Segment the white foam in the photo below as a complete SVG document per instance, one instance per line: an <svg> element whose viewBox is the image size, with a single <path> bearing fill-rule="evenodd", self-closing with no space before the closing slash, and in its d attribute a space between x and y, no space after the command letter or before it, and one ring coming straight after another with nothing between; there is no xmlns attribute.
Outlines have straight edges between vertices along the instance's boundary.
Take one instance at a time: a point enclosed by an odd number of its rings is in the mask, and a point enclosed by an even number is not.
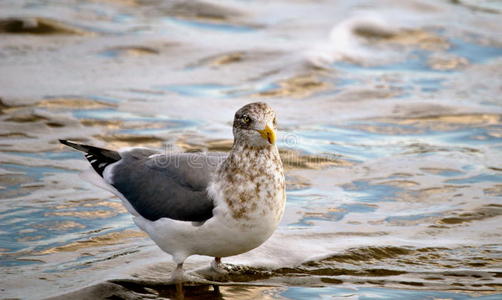
<svg viewBox="0 0 502 300"><path fill-rule="evenodd" d="M387 36L396 34L403 30L411 28L410 21L406 19L407 12L387 10L389 11L367 12L362 12L348 17L334 26L330 32L328 39L319 43L311 49L306 52L306 60L315 66L324 67L337 61L343 60L365 64L370 64L375 61L386 61L397 54L393 51L386 49L386 51L377 51L368 47L362 37L358 36L357 31L363 31L372 33L376 36Z"/></svg>

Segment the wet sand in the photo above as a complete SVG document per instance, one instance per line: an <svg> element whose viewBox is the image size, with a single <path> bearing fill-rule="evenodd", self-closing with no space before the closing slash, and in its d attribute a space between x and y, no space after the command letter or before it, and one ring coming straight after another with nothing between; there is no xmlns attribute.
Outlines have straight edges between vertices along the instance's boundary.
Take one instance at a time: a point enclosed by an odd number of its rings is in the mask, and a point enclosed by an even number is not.
<svg viewBox="0 0 502 300"><path fill-rule="evenodd" d="M227 151L231 145L231 120L236 109L250 101L266 101L278 112L280 129L278 143L287 173L288 204L280 228L264 245L248 253L225 259L230 272L224 276L209 272L210 257L189 257L186 267L192 279L185 288L186 299L309 299L331 297L371 299L375 297L417 299L441 298L462 299L499 299L502 295L502 112L501 101L502 39L498 33L502 6L492 1L322 1L193 2L128 0L122 1L100 0L60 2L4 1L0 4L0 266L0 299L22 299L173 298L176 294L169 277L174 266L169 256L161 251L135 226L118 199L80 179L78 173L88 167L81 155L59 146L57 139L64 138L115 149L133 146L153 147L167 151Z"/></svg>

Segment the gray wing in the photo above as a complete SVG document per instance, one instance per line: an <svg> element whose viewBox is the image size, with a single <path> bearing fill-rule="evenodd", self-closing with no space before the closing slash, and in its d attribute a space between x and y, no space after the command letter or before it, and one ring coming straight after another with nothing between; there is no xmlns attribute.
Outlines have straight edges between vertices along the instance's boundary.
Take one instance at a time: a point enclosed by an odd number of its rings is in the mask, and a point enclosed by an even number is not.
<svg viewBox="0 0 502 300"><path fill-rule="evenodd" d="M161 154L153 155L151 151L138 149L124 153L120 153L123 158L114 165L110 177L111 183L130 203L140 215L149 220L154 221L164 217L185 221L202 222L212 217L212 212L214 205L206 190L212 175L218 166L227 156L223 153L195 153Z"/></svg>

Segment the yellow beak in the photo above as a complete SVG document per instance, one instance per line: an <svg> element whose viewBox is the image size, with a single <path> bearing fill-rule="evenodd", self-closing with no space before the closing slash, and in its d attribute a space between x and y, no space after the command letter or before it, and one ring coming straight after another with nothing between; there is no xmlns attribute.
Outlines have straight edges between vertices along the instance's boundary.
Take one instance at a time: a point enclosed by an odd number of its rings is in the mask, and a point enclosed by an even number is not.
<svg viewBox="0 0 502 300"><path fill-rule="evenodd" d="M274 130L268 125L266 125L265 129L261 130L257 130L263 138L269 142L271 144L275 144L276 139L276 135Z"/></svg>

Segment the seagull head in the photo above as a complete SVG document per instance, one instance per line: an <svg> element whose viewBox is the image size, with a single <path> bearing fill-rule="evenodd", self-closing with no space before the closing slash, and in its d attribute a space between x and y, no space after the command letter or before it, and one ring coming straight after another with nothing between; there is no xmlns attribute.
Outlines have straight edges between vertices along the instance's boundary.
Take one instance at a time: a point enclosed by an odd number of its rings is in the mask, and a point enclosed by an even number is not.
<svg viewBox="0 0 502 300"><path fill-rule="evenodd" d="M260 148L274 145L276 140L276 116L274 111L268 104L261 102L256 102L254 103L249 103L238 110L235 115L233 125L234 143L252 147L258 147Z"/></svg>

